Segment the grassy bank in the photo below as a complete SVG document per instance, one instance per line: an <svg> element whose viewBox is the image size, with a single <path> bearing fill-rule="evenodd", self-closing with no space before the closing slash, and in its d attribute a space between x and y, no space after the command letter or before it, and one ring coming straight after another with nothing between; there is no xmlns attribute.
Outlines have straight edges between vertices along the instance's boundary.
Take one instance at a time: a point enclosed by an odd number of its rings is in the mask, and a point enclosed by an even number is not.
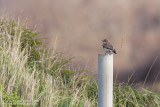
<svg viewBox="0 0 160 107"><path fill-rule="evenodd" d="M71 66L72 62L70 61L74 58L69 58L67 59L63 58L63 54L54 50L50 50L43 48L44 44L38 39L37 39L39 34L36 32L27 28L25 24L23 24L18 20L9 20L5 18L1 18L0 21L0 102L1 106L20 106L18 107L33 105L33 106L42 107L97 107L97 81L93 78L84 75L85 70L75 68ZM160 95L154 93L146 90L143 92L139 92L135 90L130 86L119 83L114 85L114 106L117 107L160 107Z"/></svg>

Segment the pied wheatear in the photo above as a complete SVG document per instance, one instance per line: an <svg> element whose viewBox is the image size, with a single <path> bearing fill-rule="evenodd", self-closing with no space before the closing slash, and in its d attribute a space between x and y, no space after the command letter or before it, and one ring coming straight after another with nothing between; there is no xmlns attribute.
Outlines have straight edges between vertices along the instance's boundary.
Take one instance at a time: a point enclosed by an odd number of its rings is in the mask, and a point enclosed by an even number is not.
<svg viewBox="0 0 160 107"><path fill-rule="evenodd" d="M106 39L102 40L103 43L102 46L105 53L105 54L108 53L113 53L117 54L116 50L114 48L110 42Z"/></svg>

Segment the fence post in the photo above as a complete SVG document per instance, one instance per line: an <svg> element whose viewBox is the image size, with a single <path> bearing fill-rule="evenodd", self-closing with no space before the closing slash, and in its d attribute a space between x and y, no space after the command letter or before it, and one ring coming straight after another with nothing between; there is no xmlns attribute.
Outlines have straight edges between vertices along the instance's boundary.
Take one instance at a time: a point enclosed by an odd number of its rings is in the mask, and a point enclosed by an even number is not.
<svg viewBox="0 0 160 107"><path fill-rule="evenodd" d="M98 107L113 107L113 54L109 54L107 53L106 55L102 54L98 54Z"/></svg>

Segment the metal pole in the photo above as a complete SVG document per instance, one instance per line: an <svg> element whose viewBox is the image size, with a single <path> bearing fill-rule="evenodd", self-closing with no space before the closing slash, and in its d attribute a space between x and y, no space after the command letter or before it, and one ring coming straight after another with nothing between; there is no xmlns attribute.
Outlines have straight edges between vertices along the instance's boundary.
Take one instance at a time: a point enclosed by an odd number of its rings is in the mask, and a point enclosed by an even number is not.
<svg viewBox="0 0 160 107"><path fill-rule="evenodd" d="M107 55L102 54L98 54L98 107L113 107L113 54L105 54Z"/></svg>

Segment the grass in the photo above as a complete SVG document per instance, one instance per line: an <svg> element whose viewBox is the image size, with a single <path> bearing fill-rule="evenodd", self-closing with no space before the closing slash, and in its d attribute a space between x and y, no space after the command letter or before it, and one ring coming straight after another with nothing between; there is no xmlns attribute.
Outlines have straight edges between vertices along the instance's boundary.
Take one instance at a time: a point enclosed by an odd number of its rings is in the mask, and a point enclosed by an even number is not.
<svg viewBox="0 0 160 107"><path fill-rule="evenodd" d="M63 54L54 50L51 50L44 48L44 44L37 38L39 34L33 30L29 29L23 24L18 20L11 20L4 18L0 18L0 106L8 107L24 107L28 106L45 107L97 107L97 92L98 88L97 85L97 81L93 77L85 76L84 73L89 71L72 67L72 61L73 57L67 59L63 58ZM156 94L147 90L142 91L144 92L139 92L131 86L124 84L120 83L116 83L114 86L114 107L160 107L160 94Z"/></svg>
<svg viewBox="0 0 160 107"><path fill-rule="evenodd" d="M135 90L135 88L131 86L129 86L123 83L120 83L114 86L114 107L160 107L160 93L159 95L153 92L143 89L143 92L138 92L140 91Z"/></svg>

